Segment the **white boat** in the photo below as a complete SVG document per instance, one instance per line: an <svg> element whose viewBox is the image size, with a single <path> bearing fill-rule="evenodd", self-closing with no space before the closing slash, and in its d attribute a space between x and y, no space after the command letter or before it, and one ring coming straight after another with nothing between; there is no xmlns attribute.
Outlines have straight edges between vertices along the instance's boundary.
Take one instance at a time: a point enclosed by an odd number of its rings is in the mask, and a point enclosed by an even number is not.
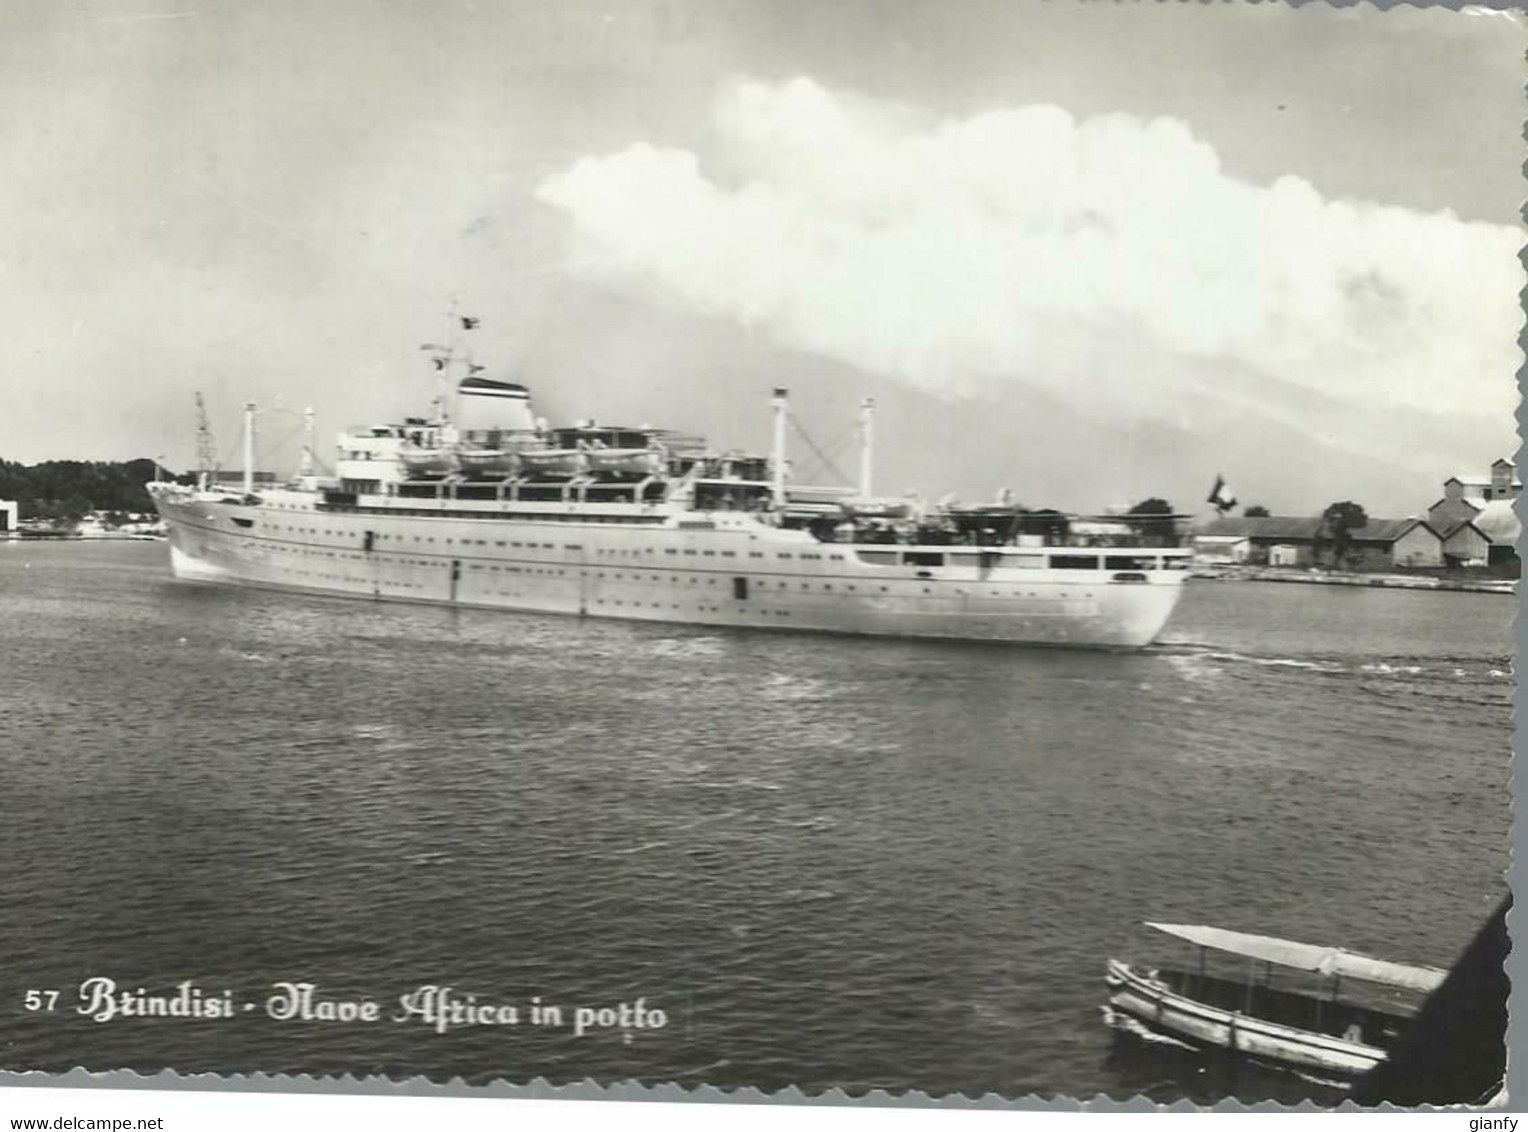
<svg viewBox="0 0 1528 1132"><path fill-rule="evenodd" d="M590 447L584 450L588 468L592 472L600 472L627 475L654 476L662 474L666 469L666 461L663 451L653 448L616 448Z"/></svg>
<svg viewBox="0 0 1528 1132"><path fill-rule="evenodd" d="M511 474L519 470L521 466L518 453L501 449L462 447L457 450L456 456L463 473Z"/></svg>
<svg viewBox="0 0 1528 1132"><path fill-rule="evenodd" d="M519 462L522 469L529 473L544 475L577 476L589 471L589 463L586 453L580 449L550 449L528 449L519 453Z"/></svg>
<svg viewBox="0 0 1528 1132"><path fill-rule="evenodd" d="M458 455L454 450L446 447L423 447L411 444L405 444L398 447L397 459L410 473L418 475L442 475L451 473L457 470L459 465Z"/></svg>
<svg viewBox="0 0 1528 1132"><path fill-rule="evenodd" d="M1387 961L1340 949L1199 925L1151 923L1145 925L1198 946L1198 964L1180 968L1140 968L1110 958L1106 975L1110 1007L1157 1032L1201 1048L1214 1047L1275 1064L1347 1078L1358 1077L1386 1059L1387 1051L1421 1003L1448 975L1443 969ZM1248 959L1245 977L1234 978L1209 970L1206 953L1212 951Z"/></svg>
<svg viewBox="0 0 1528 1132"><path fill-rule="evenodd" d="M455 453L463 474L488 473L499 475L514 474L521 469L521 453L548 447L545 437L535 428L508 430L502 428L462 430L455 447ZM476 406L469 406L469 400L501 406L508 402L529 412L529 392L521 385L472 378L464 382L458 392L464 411L477 411Z"/></svg>
<svg viewBox="0 0 1528 1132"><path fill-rule="evenodd" d="M365 598L720 626L1111 648L1144 647L1158 636L1182 594L1192 553L1169 538L1144 539L1126 550L1067 535L1064 515L1046 513L1047 539L1028 531L1019 518L996 530L988 517L935 514L904 522L844 523L844 493L873 499L867 482L856 491L790 483L785 447L787 394L773 393L775 448L769 456L708 455L689 437L679 449L658 429L548 428L533 416L526 387L472 377L459 388L457 420L371 426L341 434L333 477L304 476L285 487L257 486L250 474L240 495L152 484L156 505L169 533L171 569L181 579ZM468 439L494 433L538 440L539 447L519 448L513 474L475 480ZM599 438L625 475L591 474ZM661 448L678 452L668 468L651 462ZM870 468L867 428L861 468Z"/></svg>

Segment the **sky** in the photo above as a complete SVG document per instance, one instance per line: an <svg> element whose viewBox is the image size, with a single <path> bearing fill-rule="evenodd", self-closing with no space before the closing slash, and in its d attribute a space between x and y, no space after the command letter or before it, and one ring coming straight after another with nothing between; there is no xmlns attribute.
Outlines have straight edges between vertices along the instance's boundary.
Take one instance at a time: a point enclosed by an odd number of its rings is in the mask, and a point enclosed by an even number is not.
<svg viewBox="0 0 1528 1132"><path fill-rule="evenodd" d="M0 11L0 459L195 459L194 393L203 393L220 452L236 465L242 402L259 403L262 463L281 472L295 468L301 408L313 405L321 434L424 411L434 389L422 343L441 337L451 305L482 320L471 346L489 374L530 385L540 415L700 431L722 448L768 448L770 389L791 388L795 474L818 483L856 470L855 419L862 396L877 399L877 491L984 499L1007 487L1024 504L1090 511L1161 496L1192 512L1222 474L1243 500L1298 514L1353 498L1379 516L1422 512L1452 474L1479 474L1516 447L1524 33L1519 17L1481 9L917 0L803 0L232 2L221 0L19 0Z"/></svg>

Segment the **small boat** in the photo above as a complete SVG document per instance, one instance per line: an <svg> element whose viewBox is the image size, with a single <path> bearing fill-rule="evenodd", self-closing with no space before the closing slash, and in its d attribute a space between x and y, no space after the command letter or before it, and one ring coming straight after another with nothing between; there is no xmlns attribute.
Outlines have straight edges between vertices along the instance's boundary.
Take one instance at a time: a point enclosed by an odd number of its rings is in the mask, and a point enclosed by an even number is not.
<svg viewBox="0 0 1528 1132"><path fill-rule="evenodd" d="M1197 968L1139 968L1110 958L1106 976L1110 1008L1155 1032L1200 1048L1215 1047L1282 1066L1353 1079L1387 1059L1387 1052L1426 996L1446 979L1446 970L1391 962L1340 949L1199 925L1147 923L1149 927L1198 946ZM1245 977L1233 978L1208 970L1207 955L1210 950L1247 959Z"/></svg>
<svg viewBox="0 0 1528 1132"><path fill-rule="evenodd" d="M417 475L446 474L457 470L458 462L455 450L449 447L424 447L406 443L398 449L398 459L409 473Z"/></svg>
<svg viewBox="0 0 1528 1132"><path fill-rule="evenodd" d="M534 429L516 428L491 428L464 431L455 447L455 453L463 471L470 474L476 472L505 475L519 473L521 466L520 455L528 450L546 449L546 443ZM525 393L522 386L507 387ZM471 379L481 384L488 384L479 379ZM463 395L474 391L463 389Z"/></svg>
<svg viewBox="0 0 1528 1132"><path fill-rule="evenodd" d="M613 448L590 446L584 452L589 470L596 472L615 473L631 475L654 476L664 473L666 469L666 460L663 452L655 448Z"/></svg>
<svg viewBox="0 0 1528 1132"><path fill-rule="evenodd" d="M856 498L842 501L839 506L848 519L867 519L900 520L912 518L914 514L913 503L904 499L877 499Z"/></svg>
<svg viewBox="0 0 1528 1132"><path fill-rule="evenodd" d="M563 475L581 475L588 471L587 455L584 451L577 449L532 449L519 452L519 461L522 469L529 473Z"/></svg>
<svg viewBox="0 0 1528 1132"><path fill-rule="evenodd" d="M463 447L456 454L462 468L465 472L478 472L511 474L519 469L519 458L517 453L498 449Z"/></svg>

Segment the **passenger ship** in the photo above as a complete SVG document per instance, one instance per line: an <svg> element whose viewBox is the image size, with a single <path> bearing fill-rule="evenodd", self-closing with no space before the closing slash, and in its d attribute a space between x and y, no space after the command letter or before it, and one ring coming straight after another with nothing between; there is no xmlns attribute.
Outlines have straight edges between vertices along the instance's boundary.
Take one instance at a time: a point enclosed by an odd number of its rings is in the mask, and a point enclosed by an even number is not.
<svg viewBox="0 0 1528 1132"><path fill-rule="evenodd" d="M876 500L870 493L873 405L866 400L862 415L859 489L806 487L788 480L786 390L774 390L774 446L771 456L718 454L700 440L659 429L579 425L553 429L535 416L525 386L479 377L471 364L448 414L444 390L431 417L344 432L333 478L313 474L310 411L303 474L281 487L259 483L254 475L254 407L246 406L243 484L149 484L168 531L172 569L177 578L343 596L662 622L1070 646L1139 648L1160 634L1183 590L1189 551L1177 547L1170 518L1081 520L1052 511L1028 512L1007 503L922 509L906 500ZM443 373L458 365L447 350L434 361Z"/></svg>

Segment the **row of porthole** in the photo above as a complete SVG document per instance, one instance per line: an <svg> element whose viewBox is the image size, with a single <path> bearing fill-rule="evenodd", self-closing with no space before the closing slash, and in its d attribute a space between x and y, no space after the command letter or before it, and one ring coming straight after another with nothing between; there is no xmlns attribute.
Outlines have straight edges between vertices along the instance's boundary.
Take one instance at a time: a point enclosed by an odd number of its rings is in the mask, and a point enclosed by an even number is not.
<svg viewBox="0 0 1528 1132"><path fill-rule="evenodd" d="M524 572L553 576L566 576L566 570L535 567L526 568ZM470 569L515 572L520 572L522 568L518 567L483 566L479 564L470 564ZM426 560L412 560L381 557L376 561L387 562L400 562L407 565L432 565ZM334 557L334 552L317 551L304 548L298 551L305 555L312 555ZM1026 594L1016 593L1007 596L1037 598L1039 593L1031 591ZM342 556L351 560L361 560L363 555L347 554ZM832 583L824 583L821 588L827 593L833 590ZM952 592L958 596L968 596L968 591L957 589ZM847 592L858 592L855 585L849 584L844 587ZM801 590L810 590L813 583L801 582ZM789 582L779 581L776 588L788 588ZM717 578L707 578L707 585L717 585ZM991 596L999 597L1004 596L1000 591L992 590ZM931 587L921 587L924 594L932 594ZM660 580L659 575L652 575L649 580L656 583ZM670 576L671 584L678 584L678 576ZM768 586L768 581L760 581L758 586L762 589ZM881 584L879 592L889 592L889 587ZM691 584L698 584L698 579L692 575L689 580ZM642 581L641 575L633 575L631 581ZM616 580L624 580L623 575L617 574L612 576ZM601 579L605 578L604 572L597 572L596 577ZM1064 598L1071 596L1063 590L1059 597ZM1083 598L1091 598L1093 594L1089 592L1083 594ZM442 561L441 566L448 565Z"/></svg>
<svg viewBox="0 0 1528 1132"><path fill-rule="evenodd" d="M487 566L476 563L469 563L468 568L473 571L478 571L518 573L558 576L566 576L566 570L546 567L499 566L495 565Z"/></svg>
<svg viewBox="0 0 1528 1132"><path fill-rule="evenodd" d="M761 616L789 617L792 613L788 610L773 610L756 607L745 607L741 610L745 612L751 608ZM722 607L711 605L702 604L696 607L697 612L724 613ZM608 602L604 599L596 599L595 605L603 606L608 604L619 607L625 607L627 603L620 600L613 600ZM637 609L644 607L644 603L634 601L629 604L630 608ZM647 603L652 609L663 609L662 603ZM670 603L669 609L680 610L681 606L677 603Z"/></svg>
<svg viewBox="0 0 1528 1132"><path fill-rule="evenodd" d="M307 556L319 556L336 557L336 552L326 551L277 544L272 548L277 552L295 553ZM378 562L430 567L436 565L448 565L448 563L439 563L423 559L418 560L383 556L376 556L370 560ZM337 557L352 561L368 561L368 555L345 553Z"/></svg>
<svg viewBox="0 0 1528 1132"><path fill-rule="evenodd" d="M364 585L373 580L364 578L355 578L349 576L308 571L298 571L299 576L311 577L327 580L344 581ZM397 588L416 589L424 589L421 584L399 581L388 581L382 584ZM776 610L770 611L759 609L761 615L771 612L781 616L789 616L789 611ZM700 606L700 611L721 612L719 607ZM510 594L503 591L497 591L503 596L521 596L517 594ZM621 600L613 600L613 605L620 606L624 604ZM661 603L650 603L652 608L662 608ZM632 602L632 606L636 608L641 606L642 602ZM606 605L605 599L597 599L597 604ZM1092 598L1092 593L1083 593L1081 597ZM1059 597L1066 598L1071 596L1063 591ZM931 593L930 589L925 587L922 592ZM715 584L715 579L710 579L707 584ZM695 584L698 579L690 578L691 583ZM680 607L676 604L672 604L671 608L676 609ZM1029 593L1030 597L1039 596L1034 593ZM997 591L993 591L994 596L998 596ZM832 589L829 585L826 589ZM887 588L882 586L883 591ZM533 571L539 573L544 571Z"/></svg>
<svg viewBox="0 0 1528 1132"><path fill-rule="evenodd" d="M329 580L353 583L364 586L374 583L371 579L350 577L352 576L302 570L296 571L297 576L325 580ZM414 589L424 589L422 585L405 582L387 582L382 584L392 587Z"/></svg>
<svg viewBox="0 0 1528 1132"><path fill-rule="evenodd" d="M446 566L446 562L434 563L424 560L395 559L379 555L375 560L382 562L400 562L404 564L426 566L435 565ZM335 552L293 547L282 547L278 545L277 550L293 551L306 555L335 557ZM522 567L470 564L469 569L518 572ZM553 568L525 568L525 572L552 575ZM1007 596L1036 598L1040 595L1033 590L1027 593L1015 592ZM364 556L357 554L343 554L339 556L352 560L362 560ZM969 591L957 588L952 591L955 596L969 596ZM858 592L855 584L845 584L846 592ZM811 590L813 583L800 582L801 590ZM776 581L776 587L783 589L789 586L788 581ZM832 591L834 587L832 583L822 583L823 591ZM1000 597L1005 596L999 590L991 590L989 596ZM769 586L768 580L760 580L756 583L762 588ZM883 593L891 592L888 586L882 584L878 590ZM660 576L654 575L647 579L652 582L660 582ZM554 573L559 576L566 576L566 570L558 569ZM931 587L922 587L922 593L932 593ZM670 576L671 583L678 584L678 576ZM631 580L636 581L642 580L641 575L633 575ZM614 574L613 579L623 580L623 574ZM606 575L601 571L595 577L603 579ZM1064 598L1070 596L1064 591L1059 595ZM708 584L716 584L716 579L709 579ZM1092 593L1084 593L1084 597L1092 597ZM694 584L695 578L689 580Z"/></svg>
<svg viewBox="0 0 1528 1132"><path fill-rule="evenodd" d="M314 535L320 534L333 537L344 537L348 532L335 530L287 526L273 524L271 529L296 533ZM556 544L550 544L531 542L515 542L496 541L494 545L500 548L548 549L557 550ZM459 545L465 546L489 546L486 540L461 539ZM405 541L404 537L378 532L375 537L379 542L384 540ZM412 542L434 544L438 540L431 536L412 536ZM456 545L458 541L453 538L447 538L440 541L448 545ZM355 537L359 540L366 532L356 532ZM579 546L566 546L565 549L580 550Z"/></svg>
<svg viewBox="0 0 1528 1132"><path fill-rule="evenodd" d="M301 569L295 570L296 576L326 580L348 582L363 586L370 585L379 585L397 588L416 589L424 589L421 584L396 580L363 578ZM301 552L318 554L323 553L305 551ZM346 556L354 559L360 556Z"/></svg>
<svg viewBox="0 0 1528 1132"><path fill-rule="evenodd" d="M990 591L992 597L1027 598L1039 598L1039 594L1033 590L1027 593L1017 592L1005 595L1000 591ZM1070 598L1074 595L1062 590L1057 596L1062 599ZM959 596L970 596L968 591L956 589L953 594ZM933 590L929 587L921 587L922 594L932 594ZM833 585L826 584L822 586L822 591L833 591ZM1092 592L1084 592L1079 596L1090 599L1094 596ZM801 590L810 590L810 583L801 583ZM880 592L889 593L889 587L883 585L879 587ZM767 588L768 582L759 582L759 590ZM845 591L856 592L856 586L848 585ZM715 578L706 580L708 585L718 584ZM692 576L689 580L691 584L698 584L698 579ZM778 588L787 588L788 583L780 582ZM676 585L679 580L676 576L669 580ZM633 575L632 581L641 581L639 577ZM596 576L603 579L603 573Z"/></svg>
<svg viewBox="0 0 1528 1132"><path fill-rule="evenodd" d="M667 548L664 553L668 555L703 556L710 557L717 556L731 558L738 556L732 551L722 551ZM791 552L779 552L775 557L781 560L791 560L798 557L802 560L821 561L824 556L817 554L804 554L796 555ZM750 551L748 557L754 559L761 559L767 556L762 552ZM844 555L835 554L827 557L833 561L844 561Z"/></svg>
<svg viewBox="0 0 1528 1132"><path fill-rule="evenodd" d="M378 510L349 507L333 507L333 511L351 515L389 519L416 517L436 519L467 519L475 521L488 520L545 523L582 523L586 524L640 526L649 530L661 525L661 518L649 515L568 515L549 513L539 513L534 515L499 512L453 512L436 509L390 508Z"/></svg>
<svg viewBox="0 0 1528 1132"><path fill-rule="evenodd" d="M346 532L339 530L311 528L273 524L274 530L308 534L320 534L333 537L344 537ZM687 549L682 552L686 555L718 556L731 558L737 556L734 551L695 550ZM555 544L525 542L523 549L557 549ZM482 539L461 539L459 545L487 546L488 542ZM436 538L429 536L412 536L412 540L417 543L435 544ZM391 540L402 541L403 537L380 532L376 536L378 541ZM598 550L598 554L626 554L637 555L640 551ZM803 553L798 556L803 560L821 560L823 555ZM789 551L776 554L777 559L789 560L796 556ZM763 552L748 552L751 558L764 558ZM507 546L518 549L522 547L522 542L512 541ZM442 541L447 545L457 545L456 539L447 538ZM843 556L835 554L827 557L834 561L843 561ZM506 541L496 541L494 545L500 548L506 548ZM675 549L666 549L666 554L677 555L681 552ZM565 549L582 550L576 546L566 546ZM654 553L654 548L646 548L645 553ZM355 537L360 538L365 532L357 532Z"/></svg>
<svg viewBox="0 0 1528 1132"><path fill-rule="evenodd" d="M524 572L550 576L567 576L564 569L536 568L524 568ZM514 572L521 572L522 568L518 567L483 566L479 564L470 564L469 569ZM426 560L394 559L383 557L377 561L386 562L400 562L407 565L432 565ZM334 552L304 550L300 553L334 557ZM1037 598L1039 593L1031 591L1026 594L1016 593L1006 596ZM834 587L831 583L822 584L823 592L832 592ZM801 590L809 591L813 583L801 582ZM952 592L958 596L968 596L968 591L957 589ZM856 585L850 584L845 586L846 592L857 592ZM780 581L775 584L780 589L788 588L789 582ZM932 594L932 587L921 587L923 594ZM878 589L883 593L890 592L889 587L882 584ZM678 584L679 576L670 576L670 584ZM717 578L708 578L707 585L717 585ZM989 591L993 597L1005 596L999 591ZM698 579L692 575L689 579L690 584L698 584ZM344 555L348 559L359 560L360 555ZM768 581L760 581L758 586L762 589L768 586ZM1062 599L1072 596L1063 590L1059 595ZM631 581L642 581L641 575L633 575ZM625 580L621 574L615 574L613 580ZM648 581L659 582L659 576L654 575ZM604 572L597 572L596 578L604 579ZM1091 598L1093 593L1083 593L1083 598ZM444 566L448 564L443 562L437 565Z"/></svg>
<svg viewBox="0 0 1528 1132"><path fill-rule="evenodd" d="M468 568L475 571L509 572L546 575L551 576L566 576L567 570L548 567L489 566L473 563ZM417 560L384 556L375 556L369 560L380 563L442 568L450 566L450 561ZM335 556L333 552L312 551L304 549L278 547L277 550L292 550L305 555L309 554ZM348 560L367 561L367 556L355 554L347 554L339 556Z"/></svg>
<svg viewBox="0 0 1528 1132"><path fill-rule="evenodd" d="M555 544L512 541L507 544L503 541L496 541L494 545L499 548L530 549L557 549ZM286 530L312 534L320 533L331 536L343 536L344 532L326 529L319 531L315 528L284 527L276 525L275 530ZM735 557L735 551L706 551L684 550L683 554L691 556L697 555L708 556ZM462 539L460 545L488 546L487 540ZM413 536L413 542L420 543L435 544L436 538L428 536ZM637 554L637 551L599 550L598 554ZM401 536L391 536L385 533L377 533L378 542L392 538L402 542ZM800 559L822 559L821 555L800 554ZM794 556L790 553L779 553L777 559L790 559ZM762 552L750 552L749 557L762 558ZM843 561L843 555L830 555L833 561ZM455 540L451 538L443 540L446 545L455 545ZM666 554L677 555L680 551L673 549L667 549ZM581 547L569 545L563 548L570 550L581 550ZM652 549L648 548L647 553L653 553Z"/></svg>

